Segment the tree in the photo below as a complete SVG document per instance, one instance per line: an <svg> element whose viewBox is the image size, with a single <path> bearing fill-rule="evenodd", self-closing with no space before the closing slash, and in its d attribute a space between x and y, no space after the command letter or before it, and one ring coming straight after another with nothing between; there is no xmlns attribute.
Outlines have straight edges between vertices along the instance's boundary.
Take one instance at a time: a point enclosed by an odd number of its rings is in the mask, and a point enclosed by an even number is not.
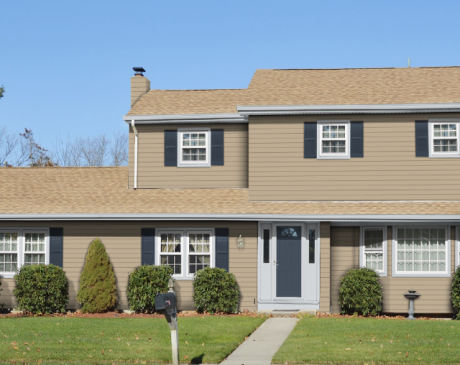
<svg viewBox="0 0 460 365"><path fill-rule="evenodd" d="M28 148L28 159L30 167L37 167L56 166L57 164L52 161L50 156L47 154L48 150L40 146L34 139L32 130L25 128L25 132L20 134L21 137L23 137L22 142L26 142L21 144L22 155L24 155L25 150Z"/></svg>
<svg viewBox="0 0 460 365"><path fill-rule="evenodd" d="M103 244L97 237L90 245L83 270L80 279L79 289L77 297L77 301L82 304L82 311L85 313L100 313L108 311L115 307L117 300L117 293L115 276L110 261Z"/></svg>
<svg viewBox="0 0 460 365"><path fill-rule="evenodd" d="M5 90L4 86L2 85L0 88L0 99L3 97Z"/></svg>

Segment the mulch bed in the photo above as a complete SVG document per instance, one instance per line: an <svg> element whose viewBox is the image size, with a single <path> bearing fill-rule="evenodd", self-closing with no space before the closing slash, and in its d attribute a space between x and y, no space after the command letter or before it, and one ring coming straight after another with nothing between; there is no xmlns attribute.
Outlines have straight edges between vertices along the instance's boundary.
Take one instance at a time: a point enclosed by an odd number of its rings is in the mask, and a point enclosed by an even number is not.
<svg viewBox="0 0 460 365"><path fill-rule="evenodd" d="M12 318L23 317L58 317L81 318L164 318L164 314L155 313L151 314L145 313L125 313L121 311L115 311L103 313L87 314L83 313L79 310L73 312L69 311L66 313L60 313L40 315L26 312L20 313L13 313L3 314L2 317ZM194 317L198 316L202 317L206 316L223 317L235 317L239 316L254 317L262 317L267 315L255 312L244 312L236 314L214 313L216 314L204 313L199 313L195 311L178 311L178 317Z"/></svg>

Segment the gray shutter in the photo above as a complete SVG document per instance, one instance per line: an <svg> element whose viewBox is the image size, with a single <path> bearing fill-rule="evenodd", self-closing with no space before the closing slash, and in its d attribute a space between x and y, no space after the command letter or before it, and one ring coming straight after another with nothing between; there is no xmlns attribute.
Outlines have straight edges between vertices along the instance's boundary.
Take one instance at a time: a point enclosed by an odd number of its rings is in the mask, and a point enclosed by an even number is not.
<svg viewBox="0 0 460 365"><path fill-rule="evenodd" d="M211 165L216 166L224 166L224 130L212 129L211 132Z"/></svg>
<svg viewBox="0 0 460 365"><path fill-rule="evenodd" d="M165 159L164 164L166 166L177 166L177 130L165 130L164 133L164 144L165 150L164 155Z"/></svg>
<svg viewBox="0 0 460 365"><path fill-rule="evenodd" d="M428 129L428 121L415 121L415 126L416 148L416 157L429 157L429 152Z"/></svg>
<svg viewBox="0 0 460 365"><path fill-rule="evenodd" d="M350 133L351 138L350 147L350 157L353 158L363 158L363 122L351 122Z"/></svg>
<svg viewBox="0 0 460 365"><path fill-rule="evenodd" d="M216 267L224 269L229 272L229 228L216 228L215 231L216 258L215 263L216 261Z"/></svg>
<svg viewBox="0 0 460 365"><path fill-rule="evenodd" d="M304 125L304 158L317 158L317 123L315 122L305 122Z"/></svg>
<svg viewBox="0 0 460 365"><path fill-rule="evenodd" d="M155 265L155 228L142 228L141 231L141 265Z"/></svg>
<svg viewBox="0 0 460 365"><path fill-rule="evenodd" d="M53 228L55 227L49 229L50 235L50 258L49 263L58 266L62 268L63 266L63 228Z"/></svg>

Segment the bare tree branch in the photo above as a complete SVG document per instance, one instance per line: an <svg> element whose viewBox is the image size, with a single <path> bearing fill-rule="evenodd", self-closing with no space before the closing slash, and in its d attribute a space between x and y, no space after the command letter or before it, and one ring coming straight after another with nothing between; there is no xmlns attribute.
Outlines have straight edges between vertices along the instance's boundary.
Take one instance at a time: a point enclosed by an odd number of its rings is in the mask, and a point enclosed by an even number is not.
<svg viewBox="0 0 460 365"><path fill-rule="evenodd" d="M2 165L3 166L5 162L8 163L9 157L13 158L18 138L15 135L7 133L6 128L7 127L4 127L0 128L0 165Z"/></svg>
<svg viewBox="0 0 460 365"><path fill-rule="evenodd" d="M111 142L110 154L111 162L111 166L122 166L128 164L128 134L120 132L114 136Z"/></svg>
<svg viewBox="0 0 460 365"><path fill-rule="evenodd" d="M76 140L76 144L77 148L81 151L83 160L83 164L87 166L104 166L105 160L108 150L109 142L104 133L100 135L93 137L81 138L81 137Z"/></svg>

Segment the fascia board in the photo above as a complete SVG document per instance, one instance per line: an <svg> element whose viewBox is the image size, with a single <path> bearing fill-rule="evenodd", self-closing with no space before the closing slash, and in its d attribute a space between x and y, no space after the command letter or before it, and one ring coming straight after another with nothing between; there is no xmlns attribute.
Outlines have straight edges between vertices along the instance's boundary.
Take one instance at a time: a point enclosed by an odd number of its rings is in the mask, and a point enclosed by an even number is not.
<svg viewBox="0 0 460 365"><path fill-rule="evenodd" d="M129 124L134 119L136 124L173 124L196 123L248 123L248 118L237 113L221 113L219 114L190 114L156 115L124 115L123 120Z"/></svg>
<svg viewBox="0 0 460 365"><path fill-rule="evenodd" d="M258 115L280 115L337 114L384 114L407 113L423 113L446 112L460 112L460 103L440 103L436 104L381 104L359 105L294 105L290 106L284 105L271 105L249 106L237 106L238 113L243 116Z"/></svg>
<svg viewBox="0 0 460 365"><path fill-rule="evenodd" d="M320 221L337 222L393 222L397 223L414 222L438 222L443 221L456 222L460 222L460 215L363 215L305 215L275 214L179 214L147 213L138 214L132 213L102 213L100 214L0 214L0 221L43 221L50 220L73 221L85 220L102 221L106 220L115 221L137 221L160 220L164 221L173 220L190 220L199 221L203 220L228 221L289 221L316 222Z"/></svg>

